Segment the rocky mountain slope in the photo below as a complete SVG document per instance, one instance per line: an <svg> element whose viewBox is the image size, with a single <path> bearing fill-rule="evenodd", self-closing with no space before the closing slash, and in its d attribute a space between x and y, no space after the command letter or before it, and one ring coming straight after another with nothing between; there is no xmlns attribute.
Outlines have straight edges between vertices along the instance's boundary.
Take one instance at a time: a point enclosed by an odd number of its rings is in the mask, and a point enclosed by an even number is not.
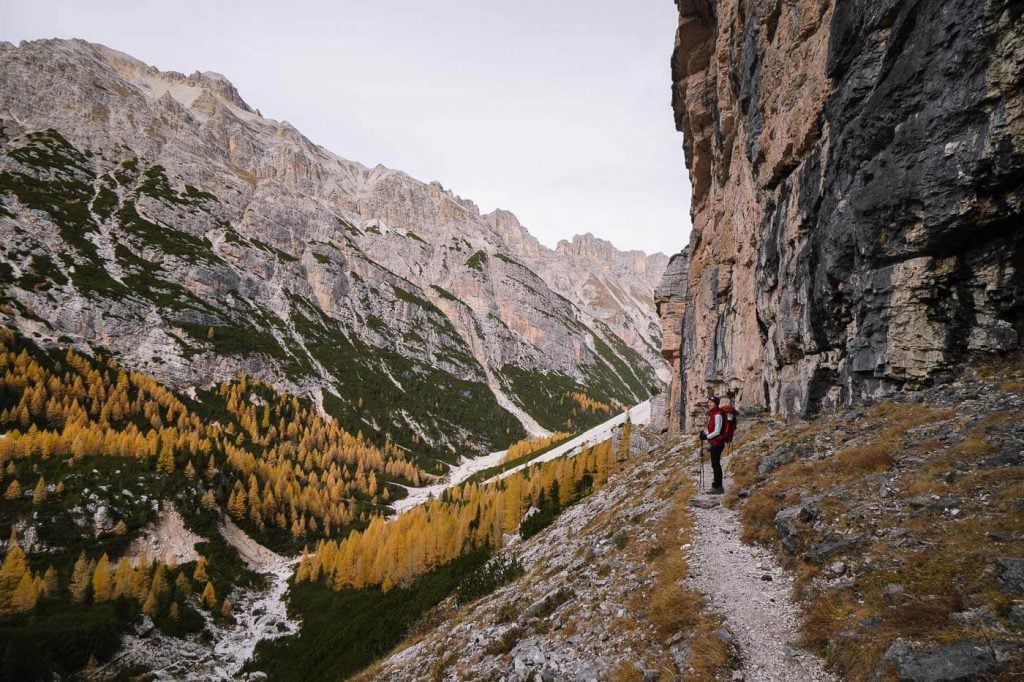
<svg viewBox="0 0 1024 682"><path fill-rule="evenodd" d="M0 44L0 222L4 323L39 340L105 348L123 363L182 391L246 373L313 400L354 433L360 431L381 444L389 439L419 455L446 458L496 449L527 432L578 426L597 419L568 396L577 392L606 403L634 403L646 397L665 368L656 351L661 338L650 298L666 257L620 252L588 234L547 250L504 210L483 216L474 204L441 187L380 166L368 168L319 148L285 122L268 120L246 103L226 78L214 73L168 74L107 48L78 40Z"/></svg>
<svg viewBox="0 0 1024 682"><path fill-rule="evenodd" d="M704 391L732 392L744 406L769 408L778 413L804 413L948 380L954 367L974 353L1001 353L1020 347L1024 323L1024 88L1024 18L1019 5L1008 0L899 2L677 0L681 17L672 61L673 103L693 187L693 231L689 246L688 287L677 292L682 302L664 318L667 354L683 358L673 391L698 409ZM687 408L676 405L672 421L678 424Z"/></svg>
<svg viewBox="0 0 1024 682"><path fill-rule="evenodd" d="M492 679L523 680L673 679L681 673L697 679L730 667L730 633L721 629L719 616L701 609L699 595L680 584L688 570L684 550L690 547L692 524L687 504L696 490L677 465L681 450L637 437L633 453L602 489L562 513L550 528L527 540L512 539L500 555L521 562L526 573L513 583L462 607L453 598L443 603L424 619L424 627L385 659L355 679L365 680L435 680Z"/></svg>

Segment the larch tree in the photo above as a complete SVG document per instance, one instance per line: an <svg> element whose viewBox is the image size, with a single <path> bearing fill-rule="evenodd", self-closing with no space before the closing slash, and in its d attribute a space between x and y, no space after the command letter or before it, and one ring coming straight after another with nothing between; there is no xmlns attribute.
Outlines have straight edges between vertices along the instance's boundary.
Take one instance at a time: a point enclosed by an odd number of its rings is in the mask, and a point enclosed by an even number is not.
<svg viewBox="0 0 1024 682"><path fill-rule="evenodd" d="M91 584L93 570L93 566L83 551L80 554L74 565L69 586L69 590L74 601L78 602L82 602L86 600Z"/></svg>

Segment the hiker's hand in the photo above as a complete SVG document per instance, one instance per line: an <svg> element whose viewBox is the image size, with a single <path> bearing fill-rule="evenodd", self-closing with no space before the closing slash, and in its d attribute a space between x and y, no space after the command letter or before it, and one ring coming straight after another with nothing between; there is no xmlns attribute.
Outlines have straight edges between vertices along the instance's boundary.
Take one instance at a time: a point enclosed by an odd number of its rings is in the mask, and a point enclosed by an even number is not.
<svg viewBox="0 0 1024 682"><path fill-rule="evenodd" d="M707 435L706 431L702 430L699 435L700 440L703 441L707 440Z"/></svg>

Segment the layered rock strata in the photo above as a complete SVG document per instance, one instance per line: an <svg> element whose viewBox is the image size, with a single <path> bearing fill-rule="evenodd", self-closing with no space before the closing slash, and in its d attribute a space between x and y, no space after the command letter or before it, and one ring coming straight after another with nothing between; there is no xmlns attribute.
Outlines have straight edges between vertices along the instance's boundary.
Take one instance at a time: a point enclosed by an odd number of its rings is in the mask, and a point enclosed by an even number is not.
<svg viewBox="0 0 1024 682"><path fill-rule="evenodd" d="M973 353L1003 353L1020 347L1024 320L1024 9L1009 0L964 3L953 0L831 2L827 0L677 0L680 18L672 64L673 105L693 188L689 285L682 344L682 370L673 390L686 390L683 411L698 410L707 390L733 394L742 405L800 414L940 382Z"/></svg>

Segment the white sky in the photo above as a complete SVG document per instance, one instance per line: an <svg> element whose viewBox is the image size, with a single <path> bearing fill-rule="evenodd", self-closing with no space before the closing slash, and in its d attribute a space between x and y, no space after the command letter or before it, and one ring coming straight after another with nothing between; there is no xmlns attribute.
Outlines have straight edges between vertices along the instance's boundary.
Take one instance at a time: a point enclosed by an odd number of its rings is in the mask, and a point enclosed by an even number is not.
<svg viewBox="0 0 1024 682"><path fill-rule="evenodd" d="M356 0L272 2L261 0L108 0L0 0L0 41L76 36L121 50L163 70L221 72L233 82L245 100L269 117L288 121L315 142L344 157L372 166L381 163L425 181L435 180L488 211L498 207L513 211L530 231L548 245L588 230L620 247L675 253L689 237L689 188L679 133L675 132L670 104L669 60L678 16L672 0Z"/></svg>

